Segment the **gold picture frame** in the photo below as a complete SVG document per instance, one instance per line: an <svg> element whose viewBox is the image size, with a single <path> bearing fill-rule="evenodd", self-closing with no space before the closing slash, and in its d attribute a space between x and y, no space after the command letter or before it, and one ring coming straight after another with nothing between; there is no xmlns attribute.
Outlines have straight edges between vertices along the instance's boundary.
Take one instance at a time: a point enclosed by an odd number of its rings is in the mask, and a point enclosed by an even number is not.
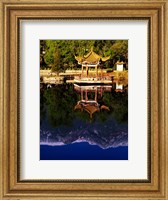
<svg viewBox="0 0 168 200"><path fill-rule="evenodd" d="M1 109L0 116L0 143L0 199L16 199L18 200L31 199L41 200L46 199L99 199L149 199L159 199L168 200L168 131L167 127L168 113L168 70L167 59L168 33L166 23L168 20L168 0L136 1L128 0L118 1L112 0L108 1L104 0L90 0L78 1L72 0L68 1L54 0L22 0L1 0L0 4L1 8L1 31L0 43L1 47L0 58L1 63L0 80L0 105ZM18 89L19 77L19 23L21 19L53 19L51 18L62 19L87 18L97 19L95 18L136 19L143 18L149 20L149 65L150 77L149 81L150 87L150 98L148 99L150 107L149 122L150 120L150 161L149 165L150 169L150 173L148 181L93 181L74 181L53 181L49 180L43 181L23 181L19 180L19 167L18 163L19 153L19 104L19 93Z"/></svg>

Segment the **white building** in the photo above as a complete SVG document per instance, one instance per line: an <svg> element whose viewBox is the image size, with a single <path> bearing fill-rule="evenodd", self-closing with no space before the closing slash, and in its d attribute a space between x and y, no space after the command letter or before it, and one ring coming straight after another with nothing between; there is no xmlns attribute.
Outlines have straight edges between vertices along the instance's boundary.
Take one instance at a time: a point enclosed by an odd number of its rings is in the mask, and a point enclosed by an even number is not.
<svg viewBox="0 0 168 200"><path fill-rule="evenodd" d="M124 69L124 65L125 63L123 61L119 62L121 61L117 61L116 66L116 70L119 71L123 71Z"/></svg>

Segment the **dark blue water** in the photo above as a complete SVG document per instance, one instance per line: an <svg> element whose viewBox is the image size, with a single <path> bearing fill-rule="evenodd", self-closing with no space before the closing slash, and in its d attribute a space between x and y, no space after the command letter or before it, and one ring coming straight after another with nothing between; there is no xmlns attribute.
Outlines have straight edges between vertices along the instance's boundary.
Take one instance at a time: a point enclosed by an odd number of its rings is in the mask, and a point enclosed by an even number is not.
<svg viewBox="0 0 168 200"><path fill-rule="evenodd" d="M95 145L90 145L87 143L83 143L78 143L61 146L56 146L40 145L40 160L128 160L128 147L120 147L116 148L102 149L99 147Z"/></svg>
<svg viewBox="0 0 168 200"><path fill-rule="evenodd" d="M92 105L91 105L94 112L90 114L85 105L82 108L79 104L81 97L81 92L80 88L75 90L74 86L66 84L52 87L48 89L44 86L41 88L40 95L40 160L128 160L128 94L125 90L118 93L115 90L107 88L96 88L97 94L98 110L94 110ZM87 96L91 99L95 99L94 92L94 88L91 88ZM87 95L84 92L84 97Z"/></svg>

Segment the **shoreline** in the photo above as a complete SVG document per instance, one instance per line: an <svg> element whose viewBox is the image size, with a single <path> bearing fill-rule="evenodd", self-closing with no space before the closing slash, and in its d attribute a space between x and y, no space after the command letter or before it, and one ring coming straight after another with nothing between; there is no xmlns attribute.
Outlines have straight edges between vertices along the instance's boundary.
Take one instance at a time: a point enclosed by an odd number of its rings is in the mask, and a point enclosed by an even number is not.
<svg viewBox="0 0 168 200"><path fill-rule="evenodd" d="M81 79L88 79L88 82L87 80L84 82L90 84L89 80L90 78L94 78L96 76L95 73L95 72L90 71L90 76L86 76L86 75L81 78L81 70L69 70L63 73L64 72L59 73L53 72L50 71L52 70L40 70L40 83L49 84L54 84L71 83L75 83L75 80L77 80L82 83L84 81ZM107 83L113 84L111 83L115 82L119 82L123 81L124 82L128 82L128 70L122 71L117 71L115 70L111 72L106 72L106 70L103 70L103 74L101 70L99 70L98 73L98 79L102 81L100 82L104 82L103 80L107 78L107 79L111 79L111 81ZM101 81L94 81L95 84ZM79 78L76 78L77 77Z"/></svg>

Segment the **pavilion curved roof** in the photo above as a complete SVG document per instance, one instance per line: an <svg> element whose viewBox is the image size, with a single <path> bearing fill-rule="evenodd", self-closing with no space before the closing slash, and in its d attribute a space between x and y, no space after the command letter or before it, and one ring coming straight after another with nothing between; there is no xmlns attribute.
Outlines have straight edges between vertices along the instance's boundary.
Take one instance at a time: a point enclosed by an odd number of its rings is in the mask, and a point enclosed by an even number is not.
<svg viewBox="0 0 168 200"><path fill-rule="evenodd" d="M93 114L98 111L100 110L98 106L96 105L84 104L86 105L81 104L77 104L74 109L74 110L78 109L82 111L84 110L89 113L90 117L91 119L93 115Z"/></svg>
<svg viewBox="0 0 168 200"><path fill-rule="evenodd" d="M86 63L84 62L89 63L96 63L101 60L104 62L110 59L110 56L106 57L101 57L103 56L99 55L93 51L93 47L91 50L91 51L82 57L83 56L75 56L75 58L78 62L79 64Z"/></svg>
<svg viewBox="0 0 168 200"><path fill-rule="evenodd" d="M109 107L104 105L103 105L99 108L99 105L97 104L93 104L87 103L83 104L82 101L79 101L75 107L74 106L74 110L78 110L76 109L83 111L83 110L89 113L91 120L93 115L96 111L97 112L101 110L99 109L103 110L105 110L110 111Z"/></svg>

